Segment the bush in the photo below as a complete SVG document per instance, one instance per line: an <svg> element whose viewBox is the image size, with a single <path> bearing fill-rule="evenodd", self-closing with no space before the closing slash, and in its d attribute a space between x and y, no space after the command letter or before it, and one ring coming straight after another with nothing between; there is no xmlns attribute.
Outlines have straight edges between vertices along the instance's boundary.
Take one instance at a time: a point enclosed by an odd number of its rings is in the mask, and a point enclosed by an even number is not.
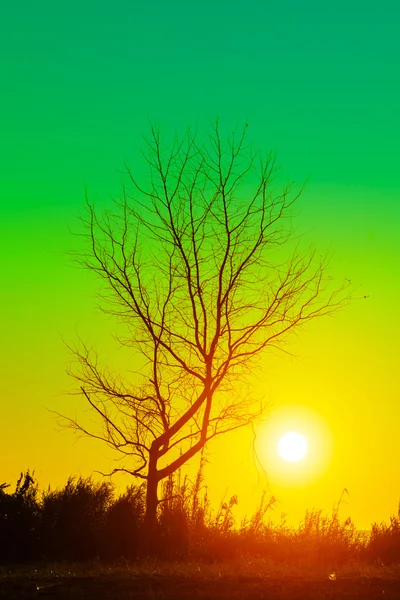
<svg viewBox="0 0 400 600"><path fill-rule="evenodd" d="M40 511L40 506L38 500L38 490L32 475L28 471L24 474L22 473L16 485L14 493L9 494L5 491L9 486L5 484L0 485L0 558L5 561L12 560L25 560L33 558L37 555L38 539L38 530Z"/></svg>
<svg viewBox="0 0 400 600"><path fill-rule="evenodd" d="M145 509L145 490L144 486L130 486L123 495L118 498L109 506L106 517L106 524L103 543L104 548L102 554L108 558L125 557L133 558L140 553L141 545L141 530Z"/></svg>
<svg viewBox="0 0 400 600"><path fill-rule="evenodd" d="M113 486L109 483L96 483L89 479L75 478L70 477L63 489L53 491L49 489L43 496L41 510L41 545L43 554L48 558L63 559L85 559L100 556L105 545L104 537L106 526L106 517L113 500Z"/></svg>
<svg viewBox="0 0 400 600"><path fill-rule="evenodd" d="M40 495L33 477L28 471L19 478L14 492L10 493L6 484L0 484L0 561L51 560L83 560L97 558L111 560L123 557L133 559L150 553L162 559L193 559L211 562L234 559L245 560L259 558L285 564L337 566L348 561L365 560L389 563L400 562L400 506L397 516L392 516L389 524L373 524L370 538L361 538L357 533L351 519L341 520L338 513L343 496L329 517L316 510L308 511L298 529L289 529L284 518L278 525L266 520L275 503L274 497L263 496L257 510L251 518L236 526L234 512L238 501L235 495L227 502L222 502L217 512L211 509L203 479L203 463L193 483L186 476L182 481L179 473L165 482L159 507L154 538L151 545L146 542L142 525L145 511L145 486L129 486L122 495L116 497L113 485L109 483L96 483L91 479L69 478L65 486L57 490L48 490Z"/></svg>
<svg viewBox="0 0 400 600"><path fill-rule="evenodd" d="M368 547L368 555L370 560L382 562L387 564L400 562L400 507L399 505L398 514L390 517L390 523L373 524Z"/></svg>

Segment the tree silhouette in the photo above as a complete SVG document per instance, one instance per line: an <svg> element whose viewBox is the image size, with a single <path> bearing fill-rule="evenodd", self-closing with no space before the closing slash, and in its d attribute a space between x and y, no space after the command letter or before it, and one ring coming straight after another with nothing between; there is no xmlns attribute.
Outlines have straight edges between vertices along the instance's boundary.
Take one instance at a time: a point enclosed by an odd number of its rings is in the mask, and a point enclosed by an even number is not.
<svg viewBox="0 0 400 600"><path fill-rule="evenodd" d="M130 168L126 167L128 185L111 209L99 213L87 198L87 216L83 219L89 250L81 259L84 265L104 281L103 310L119 316L129 332L120 344L137 349L145 361L133 379L127 374L115 374L100 365L97 355L83 343L74 351L80 366L72 373L79 383L79 390L98 419L96 430L74 419L67 419L70 425L86 435L102 440L122 455L122 463L111 472L123 471L147 482L145 524L151 529L156 520L159 482L168 477L198 453L213 438L249 424L263 409L262 403L254 399L246 386L257 358L267 348L282 347L289 334L311 319L333 312L347 300L345 286L331 288L331 279L326 275L327 260L318 257L313 249L301 250L292 231L292 206L302 191L292 184L279 187L277 181L278 168L271 153L263 160L246 141L247 125L239 132L223 137L218 121L201 143L192 132L166 145L158 128L151 124L146 157L149 170L148 182L141 184Z"/></svg>

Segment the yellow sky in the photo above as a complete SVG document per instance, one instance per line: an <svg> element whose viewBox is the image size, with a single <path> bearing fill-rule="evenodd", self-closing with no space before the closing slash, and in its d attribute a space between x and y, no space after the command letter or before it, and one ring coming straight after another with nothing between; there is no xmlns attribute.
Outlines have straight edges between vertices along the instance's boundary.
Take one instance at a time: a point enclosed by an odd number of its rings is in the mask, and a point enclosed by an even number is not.
<svg viewBox="0 0 400 600"><path fill-rule="evenodd" d="M353 228L348 220L341 222L334 205L316 203L319 196L329 200L330 191L306 190L301 216L307 236L321 248L329 246L333 253L332 270L339 277L352 277L358 298L336 315L311 322L287 348L295 357L280 353L266 353L254 374L254 395L264 397L270 405L264 420L280 430L279 417L291 411L303 421L308 417L321 425L309 431L310 453L299 470L310 467L306 477L282 475L272 457L264 458L267 479L253 463L251 432L237 432L211 444L208 450L207 481L211 496L217 504L224 494L239 496L238 515L252 512L267 482L271 493L280 501L274 513L287 512L289 523L297 524L308 508L320 508L329 512L345 488L349 491L343 517L352 516L359 529L368 528L372 522L386 519L397 510L400 488L396 475L400 457L400 447L398 443L399 399L397 376L399 360L398 332L399 328L398 300L400 288L398 277L397 212L386 218L365 201L367 190L337 190L343 205L350 200ZM88 274L73 267L66 253L76 241L67 230L74 219L46 221L42 213L30 221L8 229L4 236L3 271L6 284L3 291L2 406L2 430L0 452L3 457L1 480L13 484L22 469L35 469L41 486L61 485L70 474L90 475L94 469L108 471L112 465L110 450L91 440L75 440L71 431L60 431L50 409L74 415L87 408L64 393L73 387L65 372L70 356L62 341L73 343L78 334L99 349L101 355L116 362L116 355L111 353L110 336L115 330L114 324L97 310L96 287ZM321 453L323 460L314 474L308 461L318 461ZM354 219L360 206L360 222Z"/></svg>

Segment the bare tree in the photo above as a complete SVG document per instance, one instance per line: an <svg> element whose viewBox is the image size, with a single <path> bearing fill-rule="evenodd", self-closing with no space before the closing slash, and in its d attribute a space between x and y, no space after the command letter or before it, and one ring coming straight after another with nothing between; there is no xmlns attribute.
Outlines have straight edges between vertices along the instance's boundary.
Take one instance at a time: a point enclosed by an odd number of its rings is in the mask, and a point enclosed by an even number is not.
<svg viewBox="0 0 400 600"><path fill-rule="evenodd" d="M146 157L149 168L148 182L142 185L128 166L126 172L130 193L126 189L111 209L99 214L88 200L85 227L90 249L83 259L84 265L103 280L107 296L102 308L124 320L128 334L120 343L137 348L145 360L139 376L133 382L100 366L97 356L83 344L75 352L80 367L73 372L84 398L98 418L98 429L92 429L70 418L69 424L84 434L102 440L122 455L123 461L111 473L122 471L147 482L146 523L150 529L156 520L158 484L202 450L209 440L252 422L263 409L242 383L252 372L257 357L267 348L282 347L289 334L308 321L334 311L347 300L344 285L330 290L330 279L326 274L327 260L318 258L312 249L300 251L291 227L292 208L301 191L292 184L278 189L276 178L278 170L272 153L262 160L246 142L247 124L239 134L232 133L223 141L218 121L202 143L189 131L182 139L165 146L158 128L151 124Z"/></svg>

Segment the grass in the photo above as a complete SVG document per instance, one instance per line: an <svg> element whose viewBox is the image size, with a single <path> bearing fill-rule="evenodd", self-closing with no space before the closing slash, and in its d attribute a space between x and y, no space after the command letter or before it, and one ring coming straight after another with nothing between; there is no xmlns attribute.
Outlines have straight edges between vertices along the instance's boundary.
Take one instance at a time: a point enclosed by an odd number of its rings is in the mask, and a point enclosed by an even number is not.
<svg viewBox="0 0 400 600"><path fill-rule="evenodd" d="M247 561L230 560L219 563L151 561L128 562L124 561L107 565L92 561L87 563L62 563L50 565L22 566L0 571L0 597L15 600L44 596L61 599L83 597L88 599L101 598L113 600L121 599L181 599L206 598L222 600L233 599L280 599L307 600L335 598L346 598L374 600L378 598L398 599L400 595L400 566L347 565L334 573L322 567L290 567L286 565L276 565L265 559Z"/></svg>
<svg viewBox="0 0 400 600"><path fill-rule="evenodd" d="M298 529L288 529L284 520L277 524L269 521L275 499L264 495L255 514L238 525L235 521L236 495L213 512L204 491L200 472L194 483L172 479L166 482L160 507L155 545L144 553L141 549L141 526L144 508L144 487L132 487L117 498L110 484L70 478L64 488L40 493L31 475L21 477L14 492L8 493L5 486L0 487L0 599L20 600L45 596L53 598L162 599L178 598L243 599L264 598L284 600L350 598L355 599L400 598L400 512L387 523L373 524L369 538L358 534L350 518L340 519L341 498L329 516L317 510L308 511Z"/></svg>

